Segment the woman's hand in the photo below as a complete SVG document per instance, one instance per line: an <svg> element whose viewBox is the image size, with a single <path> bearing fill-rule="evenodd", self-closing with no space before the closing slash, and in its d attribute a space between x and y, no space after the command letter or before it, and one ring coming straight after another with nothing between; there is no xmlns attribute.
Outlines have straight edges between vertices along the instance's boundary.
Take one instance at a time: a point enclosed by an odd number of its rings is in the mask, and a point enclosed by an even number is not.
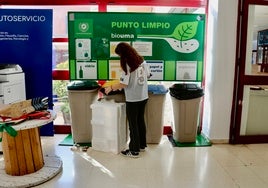
<svg viewBox="0 0 268 188"><path fill-rule="evenodd" d="M113 85L110 86L105 88L105 94L108 95L112 90L113 92L112 86Z"/></svg>

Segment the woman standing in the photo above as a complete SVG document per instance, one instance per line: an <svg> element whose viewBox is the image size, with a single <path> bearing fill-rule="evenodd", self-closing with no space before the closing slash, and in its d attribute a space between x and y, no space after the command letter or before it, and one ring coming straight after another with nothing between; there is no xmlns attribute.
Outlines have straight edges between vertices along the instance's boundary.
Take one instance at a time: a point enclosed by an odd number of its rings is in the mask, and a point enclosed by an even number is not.
<svg viewBox="0 0 268 188"><path fill-rule="evenodd" d="M105 88L105 93L107 94L112 91L120 89L124 89L125 93L126 103L126 113L128 120L129 124L130 136L129 149L121 152L124 156L133 157L139 157L139 152L144 151L147 146L146 141L146 127L144 118L145 106L147 102L148 98L148 90L147 79L150 75L149 69L143 57L139 55L135 49L128 43L123 42L118 44L114 52L120 56L120 64L123 71L119 84L115 84Z"/></svg>

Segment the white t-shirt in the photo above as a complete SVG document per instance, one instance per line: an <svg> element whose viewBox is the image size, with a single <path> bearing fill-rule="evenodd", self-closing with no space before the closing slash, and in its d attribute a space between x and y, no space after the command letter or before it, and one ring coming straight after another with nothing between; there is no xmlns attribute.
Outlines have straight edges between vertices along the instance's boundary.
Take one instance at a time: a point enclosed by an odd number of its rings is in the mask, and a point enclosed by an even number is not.
<svg viewBox="0 0 268 188"><path fill-rule="evenodd" d="M150 75L150 71L148 66L145 61L136 69L136 70L130 73L129 71L130 69L128 65L127 68L127 73L126 75L123 71L119 82L128 86L124 88L125 92L126 101L129 102L133 102L142 101L146 99L148 99L148 90L147 79Z"/></svg>

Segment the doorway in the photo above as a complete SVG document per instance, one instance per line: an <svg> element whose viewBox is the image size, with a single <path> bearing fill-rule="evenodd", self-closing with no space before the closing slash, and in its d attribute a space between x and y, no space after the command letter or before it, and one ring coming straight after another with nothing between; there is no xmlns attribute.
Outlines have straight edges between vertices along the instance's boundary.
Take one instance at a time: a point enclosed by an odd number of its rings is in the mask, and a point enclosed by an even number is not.
<svg viewBox="0 0 268 188"><path fill-rule="evenodd" d="M268 120L267 116L268 108L268 57L267 49L268 41L268 2L264 0L245 0L241 2L242 13L241 22L240 39L238 55L238 60L236 68L236 78L233 104L232 119L230 133L230 142L234 144L265 143L268 141Z"/></svg>

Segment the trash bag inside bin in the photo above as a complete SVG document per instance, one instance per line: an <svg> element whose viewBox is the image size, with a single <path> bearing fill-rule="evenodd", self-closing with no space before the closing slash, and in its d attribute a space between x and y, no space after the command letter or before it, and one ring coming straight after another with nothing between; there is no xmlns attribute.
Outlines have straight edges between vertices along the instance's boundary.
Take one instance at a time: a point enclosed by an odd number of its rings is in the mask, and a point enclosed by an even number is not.
<svg viewBox="0 0 268 188"><path fill-rule="evenodd" d="M109 92L108 95L112 95L120 94L124 94L124 89L120 89L122 90L117 90ZM105 88L102 87L99 91L103 93L105 95L107 95L105 92Z"/></svg>
<svg viewBox="0 0 268 188"><path fill-rule="evenodd" d="M68 90L91 90L96 89L100 87L98 83L96 81L86 80L75 80L77 81L73 81L68 84L67 87Z"/></svg>
<svg viewBox="0 0 268 188"><path fill-rule="evenodd" d="M167 90L164 85L160 85L150 84L148 86L148 92L154 94L165 94L168 92L168 88Z"/></svg>
<svg viewBox="0 0 268 188"><path fill-rule="evenodd" d="M203 90L203 89L199 87L195 84L174 84L169 88L171 97L172 96L179 100L187 100L202 97L204 95Z"/></svg>
<svg viewBox="0 0 268 188"><path fill-rule="evenodd" d="M110 80L108 81L107 81L103 84L101 89L99 91L105 95L107 95L105 92L105 88L108 87L109 87L115 84L119 84L121 82L118 80ZM124 94L124 89L119 89L121 90L117 90L109 92L108 96L109 95L111 95Z"/></svg>

